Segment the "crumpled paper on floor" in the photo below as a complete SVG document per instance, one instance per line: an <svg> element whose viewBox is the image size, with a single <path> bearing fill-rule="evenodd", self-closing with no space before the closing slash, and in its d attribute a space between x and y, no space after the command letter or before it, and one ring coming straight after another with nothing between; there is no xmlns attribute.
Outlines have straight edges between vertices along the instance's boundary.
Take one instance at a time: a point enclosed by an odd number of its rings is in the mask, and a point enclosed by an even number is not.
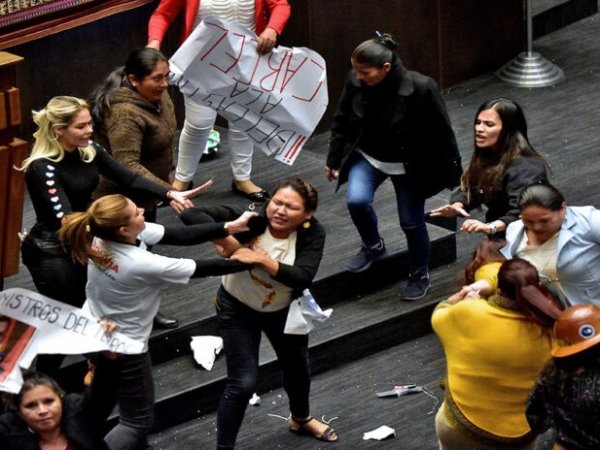
<svg viewBox="0 0 600 450"><path fill-rule="evenodd" d="M257 395L257 393L253 393L253 395L249 401L249 404L253 406L259 406L261 402L261 400L260 396Z"/></svg>
<svg viewBox="0 0 600 450"><path fill-rule="evenodd" d="M216 356L220 353L223 348L223 340L221 337L213 336L192 336L190 346L193 352L195 361L205 369L209 371L212 369Z"/></svg>
<svg viewBox="0 0 600 450"><path fill-rule="evenodd" d="M382 440L387 438L391 436L395 436L395 430L392 428L384 425L376 429L368 432L363 433L363 440Z"/></svg>

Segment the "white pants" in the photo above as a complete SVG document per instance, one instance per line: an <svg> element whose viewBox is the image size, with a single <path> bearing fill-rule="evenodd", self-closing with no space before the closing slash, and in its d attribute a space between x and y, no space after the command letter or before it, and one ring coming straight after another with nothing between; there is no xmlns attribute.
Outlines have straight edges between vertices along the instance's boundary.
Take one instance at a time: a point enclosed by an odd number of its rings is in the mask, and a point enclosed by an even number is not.
<svg viewBox="0 0 600 450"><path fill-rule="evenodd" d="M191 181L196 173L197 167L208 140L210 131L214 125L217 114L213 109L199 104L185 97L185 119L179 142L179 148L176 172L176 179L185 182ZM228 141L231 154L231 167L234 180L239 181L249 180L251 176L253 148L253 143L243 131L237 129L228 121Z"/></svg>

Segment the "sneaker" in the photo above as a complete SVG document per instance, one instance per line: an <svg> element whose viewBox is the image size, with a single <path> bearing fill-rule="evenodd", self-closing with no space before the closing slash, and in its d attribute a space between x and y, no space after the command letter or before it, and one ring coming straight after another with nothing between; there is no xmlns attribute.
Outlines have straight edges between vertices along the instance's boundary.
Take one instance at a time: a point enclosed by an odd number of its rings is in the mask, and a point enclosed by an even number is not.
<svg viewBox="0 0 600 450"><path fill-rule="evenodd" d="M407 300L411 301L418 300L426 296L429 290L431 285L430 280L428 274L421 274L417 273L409 275L408 283L404 287L401 292L401 297L403 300Z"/></svg>
<svg viewBox="0 0 600 450"><path fill-rule="evenodd" d="M350 260L346 266L346 270L356 273L365 271L376 261L387 256L387 252L382 238L379 243L371 247L366 247L363 243L360 250L351 260Z"/></svg>

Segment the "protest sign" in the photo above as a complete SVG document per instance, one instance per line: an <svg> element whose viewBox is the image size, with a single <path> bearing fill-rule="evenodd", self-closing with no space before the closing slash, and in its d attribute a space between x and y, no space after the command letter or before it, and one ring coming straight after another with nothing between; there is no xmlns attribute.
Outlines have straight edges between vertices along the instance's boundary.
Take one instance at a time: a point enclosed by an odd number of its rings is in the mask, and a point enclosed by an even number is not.
<svg viewBox="0 0 600 450"><path fill-rule="evenodd" d="M2 349L3 336L0 332L0 348L7 354L12 353L12 362L17 359L19 364L6 365L0 359L0 372L4 371L4 381L0 380L0 390L18 392L22 381L18 367L28 368L36 355L41 353L60 354L81 354L106 350L126 354L137 354L142 352L145 343L133 340L117 331L108 336L96 319L87 311L52 299L35 292L20 288L12 288L0 292L0 317L8 317L14 331L22 327L19 339L12 339L11 349ZM9 327L0 325L0 331ZM15 336L13 331L10 336Z"/></svg>
<svg viewBox="0 0 600 450"><path fill-rule="evenodd" d="M292 164L326 110L328 99L325 61L318 53L306 48L289 48L280 46L263 55L257 52L257 36L239 25L208 16L192 33L170 60L171 81L178 86L182 94L198 103L212 108L249 136L253 143L266 153L287 164Z"/></svg>

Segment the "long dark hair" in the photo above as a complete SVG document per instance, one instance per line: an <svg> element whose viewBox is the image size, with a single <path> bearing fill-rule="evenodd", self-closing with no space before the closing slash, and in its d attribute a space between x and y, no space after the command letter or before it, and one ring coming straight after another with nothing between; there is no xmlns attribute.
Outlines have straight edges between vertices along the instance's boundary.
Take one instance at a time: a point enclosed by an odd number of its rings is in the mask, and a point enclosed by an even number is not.
<svg viewBox="0 0 600 450"><path fill-rule="evenodd" d="M520 157L534 157L548 165L544 158L533 148L529 141L527 131L527 124L524 113L519 104L512 100L505 98L497 98L484 102L477 110L474 121L474 127L481 112L490 109L494 110L498 115L502 123L502 129L495 148L482 150L474 143L474 151L468 166L461 179L461 190L465 192L469 201L474 191L481 189L488 198L501 188L501 178L507 167L516 159Z"/></svg>
<svg viewBox="0 0 600 450"><path fill-rule="evenodd" d="M148 47L132 51L126 61L125 65L113 70L105 79L93 92L90 97L91 110L94 121L98 124L102 124L107 113L111 108L111 98L113 93L121 86L131 87L127 76L132 75L141 80L148 75L150 75L160 61L168 61L167 57L158 50Z"/></svg>
<svg viewBox="0 0 600 450"><path fill-rule="evenodd" d="M508 298L515 302L516 309L526 316L530 321L541 326L547 336L551 335L553 325L561 311L561 309L546 289L540 285L538 272L534 266L526 260L518 258L514 258L503 263L498 274L498 289Z"/></svg>

